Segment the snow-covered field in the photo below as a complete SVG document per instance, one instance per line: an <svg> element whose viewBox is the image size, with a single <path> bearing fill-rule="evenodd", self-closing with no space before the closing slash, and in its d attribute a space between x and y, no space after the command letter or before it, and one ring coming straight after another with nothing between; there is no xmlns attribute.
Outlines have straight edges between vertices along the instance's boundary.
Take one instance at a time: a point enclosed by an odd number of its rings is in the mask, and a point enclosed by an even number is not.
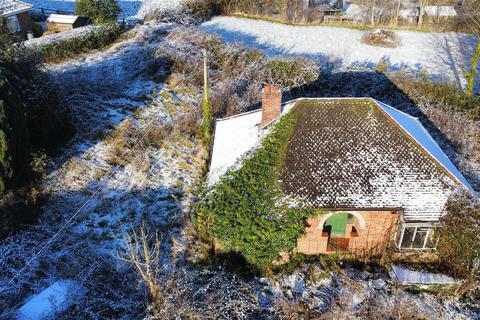
<svg viewBox="0 0 480 320"><path fill-rule="evenodd" d="M399 47L391 49L371 46L360 42L364 31L346 28L315 26L293 26L256 20L234 17L216 17L202 25L203 29L220 34L225 42L242 42L249 46L257 48L269 55L301 55L319 60L324 68L345 70L363 68L373 68L380 62L387 62L394 71L406 68L419 72L426 70L432 77L464 84L462 72L468 65L475 41L473 36L455 33L433 33L406 31L396 31L401 43Z"/></svg>
<svg viewBox="0 0 480 320"><path fill-rule="evenodd" d="M117 0L121 10L120 18L125 18L140 19L144 17L146 13L159 9L174 9L180 4L181 0ZM34 5L35 9L39 10L42 8L50 10L57 10L69 12L73 12L75 9L75 0L23 0L26 2Z"/></svg>

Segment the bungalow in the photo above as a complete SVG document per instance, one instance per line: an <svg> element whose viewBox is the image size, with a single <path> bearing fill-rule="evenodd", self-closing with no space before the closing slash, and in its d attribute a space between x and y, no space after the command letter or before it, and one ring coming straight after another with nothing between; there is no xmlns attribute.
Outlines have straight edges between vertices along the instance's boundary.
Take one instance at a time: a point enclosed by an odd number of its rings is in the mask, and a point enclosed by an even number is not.
<svg viewBox="0 0 480 320"><path fill-rule="evenodd" d="M280 179L284 194L290 199L300 199L302 205L323 211L321 215L308 218L305 222L306 232L297 242L296 252L307 254L316 254L340 251L360 252L370 254L384 250L390 239L394 239L398 250L430 250L436 247L435 227L444 213L446 203L450 195L457 189L474 190L416 118L372 98L340 98L298 99L282 104L282 93L276 85L265 85L262 92L262 109L218 120L216 124L212 158L207 183L211 187L230 169L240 166L242 158L250 151L255 150L264 137L268 136L272 127L285 113L296 112L296 123L288 143Z"/></svg>
<svg viewBox="0 0 480 320"><path fill-rule="evenodd" d="M7 27L10 33L18 35L23 40L27 39L28 34L33 36L33 26L32 21L30 16L30 12L34 6L17 0L0 0L0 15L2 19L7 25Z"/></svg>

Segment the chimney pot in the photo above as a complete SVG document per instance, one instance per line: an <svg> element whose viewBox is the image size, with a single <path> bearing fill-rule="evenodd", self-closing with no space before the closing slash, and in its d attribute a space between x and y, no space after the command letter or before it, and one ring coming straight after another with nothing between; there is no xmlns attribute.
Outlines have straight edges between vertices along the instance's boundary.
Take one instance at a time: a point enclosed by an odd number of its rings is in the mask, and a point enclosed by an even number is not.
<svg viewBox="0 0 480 320"><path fill-rule="evenodd" d="M281 116L281 110L282 94L279 85L264 84L262 92L262 118L260 127L263 129L274 120Z"/></svg>

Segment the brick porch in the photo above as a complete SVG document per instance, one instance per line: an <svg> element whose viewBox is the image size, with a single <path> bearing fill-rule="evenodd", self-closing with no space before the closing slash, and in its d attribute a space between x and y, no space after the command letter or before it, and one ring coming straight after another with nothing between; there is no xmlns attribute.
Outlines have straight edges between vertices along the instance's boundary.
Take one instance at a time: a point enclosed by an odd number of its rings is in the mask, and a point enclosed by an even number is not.
<svg viewBox="0 0 480 320"><path fill-rule="evenodd" d="M345 238L338 238L334 241L341 243L341 247L346 247L346 251L361 254L375 254L384 250L388 242L392 237L395 231L396 224L399 216L398 213L390 211L346 211L364 219L365 225L362 229L358 218L355 218L355 223L347 224ZM325 215L321 215L307 219L306 234L298 240L296 250L298 253L309 254L319 254L332 252L332 245L328 246L329 239L328 234L322 234L323 226L320 225ZM357 232L352 233L352 226Z"/></svg>

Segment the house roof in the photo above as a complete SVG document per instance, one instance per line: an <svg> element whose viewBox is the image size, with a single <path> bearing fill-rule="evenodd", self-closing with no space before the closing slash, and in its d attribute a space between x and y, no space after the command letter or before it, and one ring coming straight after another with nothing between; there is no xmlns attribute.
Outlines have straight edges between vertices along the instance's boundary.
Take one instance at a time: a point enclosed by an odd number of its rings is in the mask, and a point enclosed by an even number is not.
<svg viewBox="0 0 480 320"><path fill-rule="evenodd" d="M417 129L401 125L397 120L398 113L393 117L378 104L368 99L351 101L345 100L307 100L297 103L293 112L297 113L298 118L293 134L289 142L281 179L284 190L287 195L299 198L308 206L322 208L403 208L405 220L432 220L442 214L444 205L455 185L455 176L447 170L426 149L432 147L423 145L423 136L416 140ZM405 129L413 129L406 134Z"/></svg>
<svg viewBox="0 0 480 320"><path fill-rule="evenodd" d="M20 1L14 0L0 0L0 15L5 17L8 16L21 13L27 11L31 10L33 7L33 5L25 3Z"/></svg>
<svg viewBox="0 0 480 320"><path fill-rule="evenodd" d="M426 6L425 9L425 14L432 17L436 16L441 17L453 17L457 16L457 12L453 6Z"/></svg>
<svg viewBox="0 0 480 320"><path fill-rule="evenodd" d="M47 18L47 22L53 23L66 24L73 24L78 18L78 16L76 15L70 15L56 14L52 14Z"/></svg>
<svg viewBox="0 0 480 320"><path fill-rule="evenodd" d="M355 208L360 209L403 208L405 220L437 220L443 213L444 206L451 193L459 184L472 191L469 184L428 133L417 119L373 99L302 99L286 104L282 113L288 112L291 108L298 113L298 121L289 143L281 179L286 195L300 198L307 205L320 208ZM261 120L261 112L257 111L217 121L211 168L208 178L209 185L216 183L227 170L239 166L243 155L256 148L265 132L259 131L258 126Z"/></svg>

